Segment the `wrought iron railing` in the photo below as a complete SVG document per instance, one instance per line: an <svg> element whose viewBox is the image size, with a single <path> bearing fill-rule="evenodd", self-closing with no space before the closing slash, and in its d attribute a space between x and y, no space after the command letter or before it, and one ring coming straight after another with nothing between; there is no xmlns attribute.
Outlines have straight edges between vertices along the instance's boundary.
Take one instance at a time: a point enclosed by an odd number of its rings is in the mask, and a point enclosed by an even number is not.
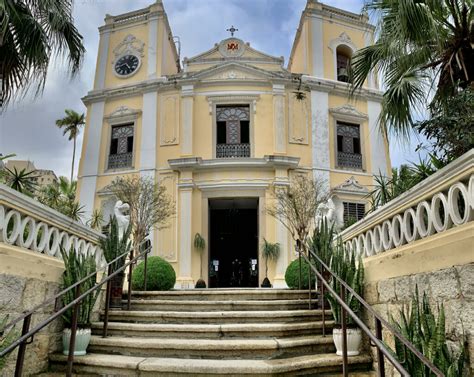
<svg viewBox="0 0 474 377"><path fill-rule="evenodd" d="M344 167L351 168L362 169L362 155L357 153L352 153L342 152L338 151L337 158L337 163L339 167Z"/></svg>
<svg viewBox="0 0 474 377"><path fill-rule="evenodd" d="M131 167L132 165L133 156L132 152L128 152L130 153L111 154L108 158L108 169L115 169L120 168Z"/></svg>
<svg viewBox="0 0 474 377"><path fill-rule="evenodd" d="M151 251L151 244L146 239L139 247L140 252L135 257L133 249L129 252L124 253L86 277L60 292L32 309L11 321L0 329L0 336L22 321L22 334L0 353L0 358L4 357L18 347L18 351L15 372L15 377L21 377L23 372L23 366L25 355L27 345L33 341L33 337L41 330L71 308L73 309L71 328L71 333L66 373L67 377L72 377L74 357L76 332L77 332L79 308L82 301L89 295L98 290L105 284L107 284L103 327L103 337L107 337L109 308L111 297L112 279L127 268L129 268L128 279L128 287L127 310L130 310L131 300L131 286L133 271L133 266L139 259L144 258L144 285L146 291L147 277L147 259L148 255ZM30 330L32 316L40 310L54 303L55 307L55 312ZM108 273L104 278L87 291L81 294L80 288L83 283L94 277L98 272L106 270ZM74 300L61 308L57 309L58 305L66 294L73 290L74 292ZM112 272L112 266L127 254L130 254L130 260L117 270Z"/></svg>
<svg viewBox="0 0 474 377"><path fill-rule="evenodd" d="M409 341L397 330L384 319L359 295L343 280L332 271L312 250L308 250L308 256L303 252L299 251L300 264L299 285L301 288L301 257L310 265L308 277L309 285L311 288L312 273L316 275L320 289L321 298L322 324L322 337L326 336L325 305L325 296L326 292L331 295L341 306L342 353L343 369L343 377L349 376L349 366L347 348L347 316L349 315L353 320L371 341L371 345L377 348L378 376L385 377L385 359L390 362L397 371L403 376L410 377L410 374L403 366L392 351L387 347L383 339L383 327L403 344L436 376L445 376L442 372L429 360ZM368 314L373 316L375 321L375 335L366 325L354 312L345 301L347 296L347 292L355 298ZM328 279L336 279L340 284L340 292L335 292L329 283ZM311 310L311 289L309 289L310 295L309 306ZM320 267L320 271L315 267L316 262ZM298 246L296 250L301 250Z"/></svg>
<svg viewBox="0 0 474 377"><path fill-rule="evenodd" d="M238 144L216 144L216 158L225 158L246 157L250 157L250 143L242 143Z"/></svg>

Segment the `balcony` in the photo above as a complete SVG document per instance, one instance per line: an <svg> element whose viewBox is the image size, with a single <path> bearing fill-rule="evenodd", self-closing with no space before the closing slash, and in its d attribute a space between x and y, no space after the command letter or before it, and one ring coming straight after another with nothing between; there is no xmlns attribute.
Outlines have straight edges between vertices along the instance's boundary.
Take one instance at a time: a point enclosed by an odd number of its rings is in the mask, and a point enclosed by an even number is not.
<svg viewBox="0 0 474 377"><path fill-rule="evenodd" d="M127 153L113 154L109 155L108 160L108 169L113 169L130 167L132 166L132 162L133 156L132 151Z"/></svg>
<svg viewBox="0 0 474 377"><path fill-rule="evenodd" d="M250 157L250 143L242 143L238 144L216 144L216 158L233 158Z"/></svg>
<svg viewBox="0 0 474 377"><path fill-rule="evenodd" d="M362 163L362 155L357 153L352 153L342 152L338 151L337 158L337 163L338 167L352 168L357 169L361 169L363 168Z"/></svg>

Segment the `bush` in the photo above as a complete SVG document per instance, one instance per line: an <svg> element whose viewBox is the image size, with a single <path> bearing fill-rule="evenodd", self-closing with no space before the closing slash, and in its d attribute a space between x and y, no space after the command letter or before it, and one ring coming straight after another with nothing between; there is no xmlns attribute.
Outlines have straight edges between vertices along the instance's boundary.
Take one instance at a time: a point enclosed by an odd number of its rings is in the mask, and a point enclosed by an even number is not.
<svg viewBox="0 0 474 377"><path fill-rule="evenodd" d="M288 266L285 275L285 279L286 283L290 289L298 289L299 285L299 260L298 258L291 262ZM301 289L308 289L309 287L308 283L309 265L302 256L301 261L302 272L302 276ZM313 272L311 275L311 286L314 287L315 281L315 275Z"/></svg>
<svg viewBox="0 0 474 377"><path fill-rule="evenodd" d="M172 289L176 282L176 275L174 270L170 263L159 257L154 256L152 257L148 257L147 266L147 291L163 291ZM144 262L142 262L133 270L132 281L132 289L137 290L144 290Z"/></svg>

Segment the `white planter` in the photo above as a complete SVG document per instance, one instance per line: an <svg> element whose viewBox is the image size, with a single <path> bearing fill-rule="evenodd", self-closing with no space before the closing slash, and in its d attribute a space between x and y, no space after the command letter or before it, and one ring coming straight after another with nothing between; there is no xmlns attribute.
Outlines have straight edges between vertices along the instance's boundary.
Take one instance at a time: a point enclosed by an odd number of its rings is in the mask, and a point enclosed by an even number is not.
<svg viewBox="0 0 474 377"><path fill-rule="evenodd" d="M347 352L348 356L355 356L359 355L359 351L362 339L361 330L358 328L347 328ZM342 329L338 328L333 328L333 339L336 349L336 354L342 357Z"/></svg>
<svg viewBox="0 0 474 377"><path fill-rule="evenodd" d="M91 331L90 327L85 329L77 329L76 333L74 353L74 356L81 356L86 355L86 351L88 346L91 339ZM68 356L69 352L69 347L71 335L71 329L64 329L62 337L63 345L63 354Z"/></svg>

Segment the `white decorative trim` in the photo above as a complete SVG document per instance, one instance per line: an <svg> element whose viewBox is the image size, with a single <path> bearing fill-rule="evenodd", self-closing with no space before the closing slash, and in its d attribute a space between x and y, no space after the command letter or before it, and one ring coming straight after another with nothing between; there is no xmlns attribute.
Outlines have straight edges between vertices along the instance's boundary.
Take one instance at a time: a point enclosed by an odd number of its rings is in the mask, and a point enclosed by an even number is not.
<svg viewBox="0 0 474 377"><path fill-rule="evenodd" d="M157 158L156 154L157 134L156 136L157 128L157 92L148 92L143 95L143 113L141 125L142 131L141 135L140 156L140 162L139 167L141 174L151 176L154 180L154 171L156 167L156 162Z"/></svg>
<svg viewBox="0 0 474 377"><path fill-rule="evenodd" d="M101 38L99 48L98 58L97 77L97 84L95 89L103 89L105 86L105 79L107 67L108 54L110 41L110 31L107 30L101 33Z"/></svg>
<svg viewBox="0 0 474 377"><path fill-rule="evenodd" d="M275 152L278 153L286 153L286 142L285 111L285 86L281 84L273 84L273 116Z"/></svg>
<svg viewBox="0 0 474 377"><path fill-rule="evenodd" d="M329 176L330 162L329 133L328 110L329 96L327 92L311 91L312 126L312 166L317 170L313 170L313 175L314 179L320 182L324 182L325 189L329 191L330 174Z"/></svg>
<svg viewBox="0 0 474 377"><path fill-rule="evenodd" d="M129 34L114 48L113 52L115 56L112 62L113 69L112 69L115 75L120 78L128 78L132 76L138 72L141 66L142 60L141 58L144 56L144 49L145 43L135 37L131 34ZM127 75L120 75L116 72L115 68L115 64L119 59L126 55L133 55L137 57L139 61L137 68L134 71Z"/></svg>
<svg viewBox="0 0 474 377"><path fill-rule="evenodd" d="M333 189L334 193L343 194L358 195L362 195L366 196L368 193L368 189L357 181L354 176L351 176L351 177L341 184L337 186Z"/></svg>
<svg viewBox="0 0 474 377"><path fill-rule="evenodd" d="M179 225L180 229L179 236L179 255L178 259L179 269L179 276L177 281L192 281L191 277L192 247L191 235L192 229L192 188L179 188ZM180 287L184 289L184 286ZM191 286L186 288L192 288Z"/></svg>
<svg viewBox="0 0 474 377"><path fill-rule="evenodd" d="M359 111L353 106L349 104L343 104L345 105L334 108L330 108L329 111L336 118L340 120L347 120L347 121L360 123L368 119L368 115L363 113Z"/></svg>
<svg viewBox="0 0 474 377"><path fill-rule="evenodd" d="M89 112L89 122L87 125L88 129L87 138L83 143L83 148L85 148L82 172L82 176L97 176L99 168L99 155L100 151L102 126L103 126L104 107L105 105L104 101L92 103Z"/></svg>
<svg viewBox="0 0 474 377"><path fill-rule="evenodd" d="M138 109L133 109L126 106L120 106L111 113L103 117L109 124L126 123L124 122L135 121L142 113L142 111Z"/></svg>
<svg viewBox="0 0 474 377"><path fill-rule="evenodd" d="M158 18L153 18L149 20L148 26L149 30L148 35L147 61L147 73L149 78L155 78L157 73L157 63L158 47L159 49L158 42Z"/></svg>
<svg viewBox="0 0 474 377"><path fill-rule="evenodd" d="M324 62L323 39L323 21L322 17L312 17L311 19L312 41L313 44L312 49L312 64L313 66L311 71L313 75L320 78L325 77L324 70Z"/></svg>
<svg viewBox="0 0 474 377"><path fill-rule="evenodd" d="M240 39L232 37L221 41L218 46L218 50L221 55L227 58L241 57L245 53L246 47L245 42Z"/></svg>
<svg viewBox="0 0 474 377"><path fill-rule="evenodd" d="M387 177L388 173L387 169L388 169L386 145L384 138L382 127L379 123L379 117L381 110L381 104L377 102L367 101L367 106L369 115L368 120L370 142L371 154L371 169L373 174L377 175L381 174Z"/></svg>
<svg viewBox="0 0 474 377"><path fill-rule="evenodd" d="M330 41L328 46L331 51L332 51L333 59L334 75L334 79L337 80L337 50L338 46L343 45L347 47L351 50L351 57L357 50L357 48L349 36L346 32L342 32L338 37Z"/></svg>
<svg viewBox="0 0 474 377"><path fill-rule="evenodd" d="M193 85L183 85L181 94L182 98L181 103L182 120L182 124L183 134L181 144L181 153L184 155L192 155L193 151L193 105L194 101L193 94Z"/></svg>
<svg viewBox="0 0 474 377"><path fill-rule="evenodd" d="M209 93L206 97L209 105L209 114L213 114L213 109L215 104L238 104L247 103L252 104L251 109L255 115L256 114L257 108L257 102L260 98L260 94L234 94L233 92L229 92L223 95L219 94L215 95Z"/></svg>

